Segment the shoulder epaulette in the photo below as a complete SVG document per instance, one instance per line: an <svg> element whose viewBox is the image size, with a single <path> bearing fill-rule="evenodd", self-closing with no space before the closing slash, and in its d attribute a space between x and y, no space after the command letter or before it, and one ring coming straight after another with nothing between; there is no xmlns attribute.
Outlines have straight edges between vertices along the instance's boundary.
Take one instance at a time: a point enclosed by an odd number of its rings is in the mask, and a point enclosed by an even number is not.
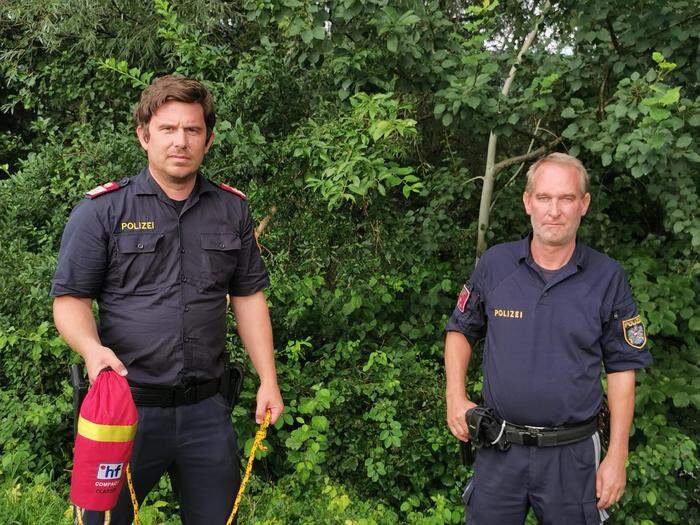
<svg viewBox="0 0 700 525"><path fill-rule="evenodd" d="M247 196L241 191L234 187L228 185L224 183L219 183L219 187L224 190L234 194L238 196L244 200L247 200Z"/></svg>
<svg viewBox="0 0 700 525"><path fill-rule="evenodd" d="M89 191L84 196L89 199L93 199L100 196L113 191L120 189L128 184L129 179L124 179L118 182L109 182L98 186Z"/></svg>

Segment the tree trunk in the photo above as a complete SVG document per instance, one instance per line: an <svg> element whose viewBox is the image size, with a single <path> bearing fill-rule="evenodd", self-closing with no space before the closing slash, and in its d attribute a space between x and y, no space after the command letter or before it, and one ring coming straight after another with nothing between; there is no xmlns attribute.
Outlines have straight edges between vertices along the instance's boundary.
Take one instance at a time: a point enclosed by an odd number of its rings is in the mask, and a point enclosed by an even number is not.
<svg viewBox="0 0 700 525"><path fill-rule="evenodd" d="M489 225L491 202L494 184L497 171L495 162L497 146L497 135L491 131L489 138L485 171L480 204L478 223L476 254L476 260L478 260L487 248L486 235ZM527 35L513 65L512 66L502 88L501 93L505 98L508 94L517 70L517 66L522 62L522 58L529 48L536 37L540 25L551 5L550 0L546 0L532 30Z"/></svg>

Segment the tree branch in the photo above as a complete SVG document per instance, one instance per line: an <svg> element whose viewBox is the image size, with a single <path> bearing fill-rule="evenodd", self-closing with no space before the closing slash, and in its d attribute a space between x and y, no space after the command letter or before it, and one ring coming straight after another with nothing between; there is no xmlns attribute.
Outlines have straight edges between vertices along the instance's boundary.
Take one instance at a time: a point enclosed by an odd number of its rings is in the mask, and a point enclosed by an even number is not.
<svg viewBox="0 0 700 525"><path fill-rule="evenodd" d="M273 206L271 209L269 214L265 217L262 220L257 227L254 232L256 240L262 235L269 224L272 218L277 212L277 207Z"/></svg>
<svg viewBox="0 0 700 525"><path fill-rule="evenodd" d="M491 131L489 138L485 171L481 197L478 222L476 258L477 261L486 249L486 232L489 225L491 202L496 173L495 168L495 162L497 143L497 135ZM550 0L546 0L532 30L528 33L519 51L502 88L501 95L507 97L518 67L522 61L524 54L528 51L536 36L540 25L551 5Z"/></svg>
<svg viewBox="0 0 700 525"><path fill-rule="evenodd" d="M605 21L608 32L610 34L611 40L615 49L619 55L623 55L624 51L620 45L613 27L612 22L608 16Z"/></svg>
<svg viewBox="0 0 700 525"><path fill-rule="evenodd" d="M557 138L535 150L530 151L524 154L506 159L494 165L494 176L504 169L515 164L523 163L541 156L558 144L562 141L562 137L557 137Z"/></svg>

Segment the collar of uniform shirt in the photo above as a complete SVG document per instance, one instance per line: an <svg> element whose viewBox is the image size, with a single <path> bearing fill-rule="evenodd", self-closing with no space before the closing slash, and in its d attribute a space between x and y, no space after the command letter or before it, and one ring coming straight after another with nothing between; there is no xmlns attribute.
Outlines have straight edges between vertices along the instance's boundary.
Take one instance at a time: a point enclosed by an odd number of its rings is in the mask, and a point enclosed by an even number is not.
<svg viewBox="0 0 700 525"><path fill-rule="evenodd" d="M165 193L155 181L151 175L147 167L144 167L133 181L134 186L137 194L150 195L158 195L163 201L168 199ZM199 173L197 173L197 180L192 195L200 195L207 192L212 192L216 191L216 187Z"/></svg>
<svg viewBox="0 0 700 525"><path fill-rule="evenodd" d="M530 246L533 234L531 232L527 237L521 240L519 250L520 250L519 263L526 263L530 260L534 261L531 256L530 250ZM575 249L570 260L564 266L564 267L573 261L581 270L585 268L586 259L585 254L577 237Z"/></svg>

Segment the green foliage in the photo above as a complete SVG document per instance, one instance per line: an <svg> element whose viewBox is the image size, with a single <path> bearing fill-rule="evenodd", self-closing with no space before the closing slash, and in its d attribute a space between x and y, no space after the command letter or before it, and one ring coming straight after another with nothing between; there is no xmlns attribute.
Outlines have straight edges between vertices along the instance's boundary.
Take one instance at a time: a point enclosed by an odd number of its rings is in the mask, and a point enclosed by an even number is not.
<svg viewBox="0 0 700 525"><path fill-rule="evenodd" d="M613 515L614 523L689 523L700 520L697 411L700 407L699 282L700 221L697 216L700 113L696 51L700 26L690 1L558 1L519 67L508 98L499 92L538 11L530 2L434 2L367 0L315 2L291 0L107 2L8 0L0 16L2 118L0 125L0 402L4 408L0 429L1 521L34 522L41 507L58 523L64 514L72 434L67 365L77 360L52 328L49 289L63 224L82 194L97 184L134 175L144 162L129 115L142 87L167 70L190 75L205 81L217 99L216 141L202 171L213 180L230 182L246 191L257 219L278 210L259 241L273 281L269 292L280 378L287 409L259 454L250 494L242 510L245 523L460 523L463 519L460 492L470 472L457 463L457 444L444 425L442 331L456 294L473 267L476 224L487 140L492 130L500 137L497 162L523 154L561 136L561 148L579 156L591 173L592 206L579 233L583 241L623 262L648 330L655 365L638 375L637 405L625 496ZM530 229L521 202L524 170L517 163L496 177L489 243L518 239ZM233 416L244 459L251 449L256 382L251 368ZM162 480L145 509L146 523L174 522L177 508L167 480ZM240 343L233 333L227 343L238 360L245 361ZM479 396L482 378L473 371L469 394ZM17 507L18 492L29 505ZM480 348L471 369L478 370Z"/></svg>
<svg viewBox="0 0 700 525"><path fill-rule="evenodd" d="M322 123L318 123L310 119L308 123L299 127L297 132L289 137L290 148L282 153L305 160L307 188L320 192L331 210L346 201L356 202L358 197L368 197L375 191L385 197L388 188L401 187L404 196L409 197L411 193L419 192L423 185L413 173L413 167L401 167L396 161L405 158L412 143L408 140L416 135L415 120L406 118L398 118L398 114L410 111L410 107L401 105L388 94L367 95L359 92L350 99L351 111L349 115Z"/></svg>

